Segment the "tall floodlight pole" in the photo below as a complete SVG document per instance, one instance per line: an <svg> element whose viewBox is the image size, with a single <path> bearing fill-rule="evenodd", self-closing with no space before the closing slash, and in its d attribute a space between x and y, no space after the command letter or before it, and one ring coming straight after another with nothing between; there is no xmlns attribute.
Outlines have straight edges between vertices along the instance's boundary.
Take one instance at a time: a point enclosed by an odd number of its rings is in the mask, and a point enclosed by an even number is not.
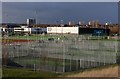
<svg viewBox="0 0 120 79"><path fill-rule="evenodd" d="M63 20L61 20L61 26L62 32L61 30L63 36Z"/></svg>
<svg viewBox="0 0 120 79"><path fill-rule="evenodd" d="M61 20L61 28L63 25L63 20Z"/></svg>
<svg viewBox="0 0 120 79"><path fill-rule="evenodd" d="M8 14L5 14L8 19L8 22L11 23L13 23L11 21L11 17L8 16ZM11 30L11 26L9 29L8 27L6 32L7 36L9 36L9 30Z"/></svg>
<svg viewBox="0 0 120 79"><path fill-rule="evenodd" d="M35 11L35 22L36 34L37 35L37 11ZM36 42L37 40L37 36L36 37Z"/></svg>
<svg viewBox="0 0 120 79"><path fill-rule="evenodd" d="M55 25L56 27L56 36L57 34L57 20Z"/></svg>
<svg viewBox="0 0 120 79"><path fill-rule="evenodd" d="M37 30L38 32L37 27L37 9L35 12L35 24L36 36L36 43L37 41ZM34 67L34 71L36 71L36 61L35 50L35 46L34 48L34 52L33 50L34 54L34 58L35 60Z"/></svg>
<svg viewBox="0 0 120 79"><path fill-rule="evenodd" d="M59 27L59 21L56 21L56 35L58 32L57 28L58 29L57 27Z"/></svg>
<svg viewBox="0 0 120 79"><path fill-rule="evenodd" d="M36 21L35 23L37 26L37 11L35 11L35 17Z"/></svg>

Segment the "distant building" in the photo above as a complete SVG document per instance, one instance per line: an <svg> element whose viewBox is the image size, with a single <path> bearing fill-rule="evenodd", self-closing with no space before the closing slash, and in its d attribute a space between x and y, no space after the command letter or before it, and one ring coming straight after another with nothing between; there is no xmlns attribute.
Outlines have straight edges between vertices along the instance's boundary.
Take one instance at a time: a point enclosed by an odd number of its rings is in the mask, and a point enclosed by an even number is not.
<svg viewBox="0 0 120 79"><path fill-rule="evenodd" d="M47 28L31 28L31 34L46 34L47 32Z"/></svg>
<svg viewBox="0 0 120 79"><path fill-rule="evenodd" d="M9 23L11 24L6 24L2 27L2 31L4 34L3 35L11 36L14 35L14 28L18 28L21 27L17 24L13 24Z"/></svg>
<svg viewBox="0 0 120 79"><path fill-rule="evenodd" d="M80 27L47 27L47 33L50 34L55 34L53 33L60 34L78 34L79 33L79 29L78 28Z"/></svg>
<svg viewBox="0 0 120 79"><path fill-rule="evenodd" d="M27 28L29 26L19 26L22 28Z"/></svg>
<svg viewBox="0 0 120 79"><path fill-rule="evenodd" d="M34 26L32 25L36 24L36 19L30 18L31 19L27 19L27 25L30 26Z"/></svg>
<svg viewBox="0 0 120 79"><path fill-rule="evenodd" d="M74 34L83 35L88 34L96 36L100 36L109 35L110 33L110 29L98 28L87 28L73 27L47 27L47 33L50 34Z"/></svg>
<svg viewBox="0 0 120 79"><path fill-rule="evenodd" d="M110 35L110 29L98 28L79 28L79 34L83 35L84 34L89 34L95 36L101 36L108 35L106 36Z"/></svg>

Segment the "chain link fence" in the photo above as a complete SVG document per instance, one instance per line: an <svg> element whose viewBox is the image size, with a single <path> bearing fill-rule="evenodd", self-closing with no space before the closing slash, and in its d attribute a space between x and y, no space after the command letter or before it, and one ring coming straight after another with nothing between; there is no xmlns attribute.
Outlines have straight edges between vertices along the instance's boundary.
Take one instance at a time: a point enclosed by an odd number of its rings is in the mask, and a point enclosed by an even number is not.
<svg viewBox="0 0 120 79"><path fill-rule="evenodd" d="M4 44L3 47L3 52L7 54L7 58L8 58L18 64L25 68L29 68L35 70L41 70L57 72L64 72L75 71L83 69L90 68L107 65L116 63L116 61L117 53L120 52L119 47L120 42L116 41L118 40L111 41L113 40L101 40L99 39L95 40L91 40L89 36L77 35L69 35L61 36L57 35L55 39L52 40L44 39L36 37L35 40L27 42L15 42L11 44ZM52 38L53 38L53 36L49 37ZM29 40L28 38L27 40ZM60 38L61 37L63 38Z"/></svg>

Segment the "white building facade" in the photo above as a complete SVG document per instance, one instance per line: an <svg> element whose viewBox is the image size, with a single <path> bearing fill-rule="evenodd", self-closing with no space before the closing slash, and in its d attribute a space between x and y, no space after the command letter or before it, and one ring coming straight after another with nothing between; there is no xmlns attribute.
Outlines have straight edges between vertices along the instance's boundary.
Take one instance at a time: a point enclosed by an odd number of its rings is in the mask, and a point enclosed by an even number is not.
<svg viewBox="0 0 120 79"><path fill-rule="evenodd" d="M79 34L79 27L47 27L47 33L50 34L55 34L53 33L60 34Z"/></svg>

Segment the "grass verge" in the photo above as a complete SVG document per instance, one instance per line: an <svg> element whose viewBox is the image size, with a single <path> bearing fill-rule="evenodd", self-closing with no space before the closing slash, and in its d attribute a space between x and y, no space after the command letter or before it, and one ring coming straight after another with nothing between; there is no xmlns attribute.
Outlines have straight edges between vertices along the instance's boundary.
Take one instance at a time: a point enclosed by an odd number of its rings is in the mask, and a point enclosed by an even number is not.
<svg viewBox="0 0 120 79"><path fill-rule="evenodd" d="M14 78L12 79L17 78L37 78L44 79L50 77L56 77L60 74L51 72L43 71L34 71L30 69L16 68L5 68L4 66L3 71L3 78Z"/></svg>

